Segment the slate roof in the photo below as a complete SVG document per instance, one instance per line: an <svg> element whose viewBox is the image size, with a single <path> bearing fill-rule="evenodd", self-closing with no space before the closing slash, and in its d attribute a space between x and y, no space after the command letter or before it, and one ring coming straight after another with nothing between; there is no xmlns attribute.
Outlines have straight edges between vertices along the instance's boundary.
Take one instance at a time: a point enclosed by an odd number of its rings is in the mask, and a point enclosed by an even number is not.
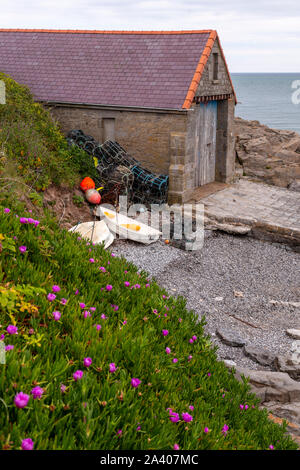
<svg viewBox="0 0 300 470"><path fill-rule="evenodd" d="M204 68L217 34L214 30L200 31L157 31L145 32L121 31L39 30L8 30L0 29L0 71L7 73L15 80L29 87L36 100L47 102L79 103L99 105L172 109L189 108L192 102Z"/></svg>

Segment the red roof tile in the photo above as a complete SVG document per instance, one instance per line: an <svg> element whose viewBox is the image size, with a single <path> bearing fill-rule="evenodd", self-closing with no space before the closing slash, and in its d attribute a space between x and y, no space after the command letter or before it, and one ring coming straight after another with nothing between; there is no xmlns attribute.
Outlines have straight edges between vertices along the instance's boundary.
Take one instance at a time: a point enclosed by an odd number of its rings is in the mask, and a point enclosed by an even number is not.
<svg viewBox="0 0 300 470"><path fill-rule="evenodd" d="M7 73L18 82L29 86L36 100L43 101L124 106L179 109L189 108L193 99L209 54L217 35L216 31L153 31L145 32L123 31L17 30L0 29L0 71Z"/></svg>

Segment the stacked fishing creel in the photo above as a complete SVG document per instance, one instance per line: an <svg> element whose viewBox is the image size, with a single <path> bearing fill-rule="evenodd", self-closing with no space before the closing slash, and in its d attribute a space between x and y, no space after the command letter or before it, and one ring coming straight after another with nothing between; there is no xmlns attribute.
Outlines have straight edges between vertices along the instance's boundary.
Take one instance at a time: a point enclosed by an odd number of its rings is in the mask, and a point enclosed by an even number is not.
<svg viewBox="0 0 300 470"><path fill-rule="evenodd" d="M118 142L107 140L102 145L98 144L92 136L85 135L81 130L71 130L68 135L68 143L77 145L89 154L94 156L97 160L97 168L101 181L104 186L102 197L103 202L113 202L107 200L112 198L118 200L119 194L126 195L130 201L148 205L149 204L162 204L167 201L168 183L168 175L156 175L143 167L137 160L125 151Z"/></svg>

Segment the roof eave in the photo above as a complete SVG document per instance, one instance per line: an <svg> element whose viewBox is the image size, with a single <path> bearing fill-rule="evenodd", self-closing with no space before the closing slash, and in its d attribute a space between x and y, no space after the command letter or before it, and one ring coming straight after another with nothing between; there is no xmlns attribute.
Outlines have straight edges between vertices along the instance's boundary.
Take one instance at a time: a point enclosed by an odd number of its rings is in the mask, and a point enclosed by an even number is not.
<svg viewBox="0 0 300 470"><path fill-rule="evenodd" d="M97 109L101 109L119 111L117 110L126 111L133 111L152 112L169 113L182 114L188 111L188 109L178 108L165 108L151 107L133 106L115 105L95 103L94 104L82 102L70 102L60 101L40 100L36 100L39 102L47 106L54 106L75 107L90 108Z"/></svg>

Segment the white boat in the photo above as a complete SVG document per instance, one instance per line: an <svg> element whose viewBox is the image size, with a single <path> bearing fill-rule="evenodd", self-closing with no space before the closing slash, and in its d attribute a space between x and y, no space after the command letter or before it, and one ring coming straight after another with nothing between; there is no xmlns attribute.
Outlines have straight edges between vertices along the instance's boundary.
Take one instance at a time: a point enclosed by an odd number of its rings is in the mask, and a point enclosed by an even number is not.
<svg viewBox="0 0 300 470"><path fill-rule="evenodd" d="M145 244L150 244L158 240L162 232L151 227L147 225L117 212L111 209L106 208L100 205L97 209L96 214L102 219L104 219L111 232L118 235L122 238L126 238Z"/></svg>
<svg viewBox="0 0 300 470"><path fill-rule="evenodd" d="M69 228L69 232L75 232L81 235L85 239L86 239L92 243L99 244L104 243L104 248L106 249L113 243L114 239L113 235L108 228L104 220L99 221L94 221L82 223L78 224L70 229Z"/></svg>

